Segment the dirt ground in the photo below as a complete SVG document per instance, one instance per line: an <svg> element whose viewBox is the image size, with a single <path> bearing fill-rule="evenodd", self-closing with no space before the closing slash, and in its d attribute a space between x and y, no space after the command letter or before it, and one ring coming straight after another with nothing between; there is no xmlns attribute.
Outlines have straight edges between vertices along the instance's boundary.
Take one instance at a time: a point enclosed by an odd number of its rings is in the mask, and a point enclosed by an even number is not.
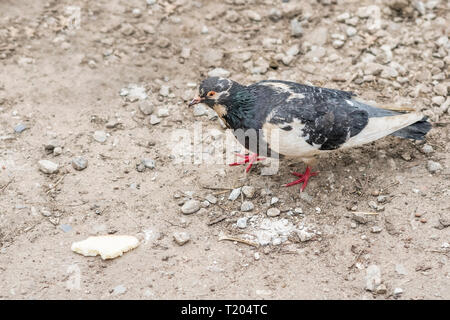
<svg viewBox="0 0 450 320"><path fill-rule="evenodd" d="M450 161L448 97L450 9L447 1L327 1L235 0L215 1L75 0L47 1L1 0L0 11L0 299L450 299ZM220 137L221 124L209 113L195 116L187 101L195 96L198 83L214 68L245 85L264 79L279 79L353 91L362 99L383 106L417 109L429 116L434 126L423 143L388 137L363 147L324 155L313 169L320 171L301 196L298 186L287 188L281 186L293 179L289 172L305 170L304 163L284 159L277 175L261 175L262 163L245 176L243 167L230 167L225 164L177 163L172 134L181 128L193 133L195 125L202 124L204 153ZM71 244L92 235L131 234L142 240L140 246L116 259L103 261L100 257L85 257L71 251ZM307 237L302 239L295 231L264 246L254 238L264 220L308 228ZM231 189L244 186L255 187L255 196L247 200L242 194L234 201L228 199ZM132 83L145 88L146 100L137 101L123 90ZM191 198L200 201L202 209L185 216L180 207ZM46 174L39 170L39 161L45 159L60 165L58 173ZM79 155L88 161L87 169L77 171L71 161ZM190 240L182 246L174 241L174 233L185 232ZM155 169L141 167L141 159L154 159ZM242 212L242 201L252 201L253 211ZM276 217L265 216L271 206L282 212ZM235 226L239 218L249 217L243 228ZM153 106L153 115L145 115L140 109ZM107 141L100 143L93 136L105 133ZM207 195L215 195L217 203L204 202ZM240 241L222 240L224 236Z"/></svg>

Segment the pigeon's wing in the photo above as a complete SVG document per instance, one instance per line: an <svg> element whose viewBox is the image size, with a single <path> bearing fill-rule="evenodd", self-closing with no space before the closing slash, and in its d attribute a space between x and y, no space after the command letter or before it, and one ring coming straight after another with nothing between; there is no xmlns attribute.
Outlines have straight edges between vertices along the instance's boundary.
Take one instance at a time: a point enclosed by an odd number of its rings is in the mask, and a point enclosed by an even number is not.
<svg viewBox="0 0 450 320"><path fill-rule="evenodd" d="M317 150L334 150L339 148L347 142L352 137L356 136L367 126L369 119L367 112L356 107L351 100L347 100L337 97L330 96L321 98L314 95L309 95L304 98L292 100L276 107L269 113L265 121L268 126L277 126L281 129L280 138L282 140L285 135L291 138L293 134L304 141L313 148Z"/></svg>
<svg viewBox="0 0 450 320"><path fill-rule="evenodd" d="M302 84L297 83L288 81L278 80L264 80L255 84L255 86L265 86L273 89L280 93L285 92L290 93L294 95L299 94L315 96L319 97L322 96L339 98L346 99L350 99L355 95L353 92L334 89L324 88Z"/></svg>

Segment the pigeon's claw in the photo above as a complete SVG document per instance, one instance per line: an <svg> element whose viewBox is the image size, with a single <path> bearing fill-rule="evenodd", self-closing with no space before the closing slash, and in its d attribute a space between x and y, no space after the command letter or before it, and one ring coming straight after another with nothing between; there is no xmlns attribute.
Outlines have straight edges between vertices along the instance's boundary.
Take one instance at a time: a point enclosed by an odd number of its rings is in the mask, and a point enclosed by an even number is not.
<svg viewBox="0 0 450 320"><path fill-rule="evenodd" d="M300 192L304 192L303 191L306 187L310 177L315 176L320 172L311 172L311 168L308 166L303 174L296 172L292 172L292 174L298 177L299 177L299 179L292 182L288 183L283 186L287 187L292 186L300 183L304 183L303 184L300 189Z"/></svg>
<svg viewBox="0 0 450 320"><path fill-rule="evenodd" d="M236 153L236 157L237 156L244 159L241 161L229 164L229 166L234 166L241 165L246 163L250 163L249 164L246 169L245 172L248 173L252 167L254 162L257 161L263 160L266 158L262 157L257 157L259 156L255 153L251 153L250 155L243 155Z"/></svg>

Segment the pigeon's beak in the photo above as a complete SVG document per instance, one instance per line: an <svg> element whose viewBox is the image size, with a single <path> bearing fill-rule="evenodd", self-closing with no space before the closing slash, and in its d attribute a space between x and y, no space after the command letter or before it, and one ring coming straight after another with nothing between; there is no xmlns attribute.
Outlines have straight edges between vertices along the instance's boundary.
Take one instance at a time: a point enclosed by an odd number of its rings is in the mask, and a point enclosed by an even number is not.
<svg viewBox="0 0 450 320"><path fill-rule="evenodd" d="M204 99L205 98L197 97L195 98L190 102L188 106L190 107L199 103L201 103Z"/></svg>

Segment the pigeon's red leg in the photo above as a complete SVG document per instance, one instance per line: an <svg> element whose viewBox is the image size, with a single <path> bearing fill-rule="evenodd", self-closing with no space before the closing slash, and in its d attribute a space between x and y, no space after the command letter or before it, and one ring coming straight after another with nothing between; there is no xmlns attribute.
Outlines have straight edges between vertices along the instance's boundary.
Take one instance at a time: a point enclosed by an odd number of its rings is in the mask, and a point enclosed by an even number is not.
<svg viewBox="0 0 450 320"><path fill-rule="evenodd" d="M250 170L254 162L257 161L263 160L266 158L262 157L257 157L259 156L255 153L252 153L248 155L243 155L236 153L236 156L243 158L243 161L232 163L228 165L230 166L234 166L241 165L246 163L250 163L249 164L247 167L245 172L248 173Z"/></svg>
<svg viewBox="0 0 450 320"><path fill-rule="evenodd" d="M313 176L315 176L320 172L311 172L311 168L308 166L303 174L296 172L291 173L301 179L299 179L284 185L286 187L292 186L300 183L304 183L303 184L300 189L300 193L301 192L306 188L309 178Z"/></svg>

